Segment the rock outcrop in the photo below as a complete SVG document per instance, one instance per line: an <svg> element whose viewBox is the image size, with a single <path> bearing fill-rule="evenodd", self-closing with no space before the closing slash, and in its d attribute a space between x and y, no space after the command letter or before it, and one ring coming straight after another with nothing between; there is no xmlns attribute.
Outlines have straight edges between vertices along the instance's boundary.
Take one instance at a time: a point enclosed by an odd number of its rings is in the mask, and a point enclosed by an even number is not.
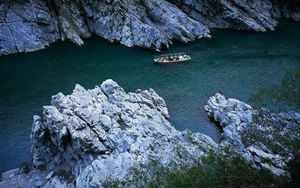
<svg viewBox="0 0 300 188"><path fill-rule="evenodd" d="M253 111L252 107L245 103L236 99L231 98L227 99L222 95L220 93L216 93L215 96L210 97L205 108L207 112L209 117L213 118L222 128L223 132L222 136L224 141L230 142L230 143L239 147L243 145L241 134L250 123L252 123Z"/></svg>
<svg viewBox="0 0 300 188"><path fill-rule="evenodd" d="M139 1L135 0L97 0L93 1L71 0L19 0L15 1L5 0L0 1L0 55L21 52L28 52L41 49L58 40L70 40L79 45L84 44L83 39L89 37L94 34L104 38L110 41L115 41L127 46L137 46L159 50L164 47L168 47L174 40L182 42L188 42L198 38L209 37L209 28L229 28L243 30L252 30L261 32L274 30L277 24L276 20L280 17L289 18L300 21L300 4L295 0L283 1L277 0L273 1L269 0L253 0L249 1L237 0L222 0L218 1L200 0L143 0Z"/></svg>
<svg viewBox="0 0 300 188"><path fill-rule="evenodd" d="M275 114L265 109L257 110L253 110L252 107L245 103L236 99L231 98L227 99L219 93L211 97L204 109L208 112L209 117L213 118L221 127L223 129L221 145L231 147L244 158L258 168L263 168L279 176L289 176L287 169L287 163L296 156L300 155L299 145L300 141L300 114L295 112L283 113Z"/></svg>
<svg viewBox="0 0 300 188"><path fill-rule="evenodd" d="M116 179L123 180L128 174L132 168L147 164L152 161L157 161L164 166L174 166L200 164L199 158L206 155L211 150L217 150L217 144L209 137L203 134L187 131L179 132L166 120L169 116L165 102L153 89L147 90L138 90L134 93L127 93L112 80L107 80L92 90L87 90L77 84L72 94L66 96L60 93L52 97L51 106L44 106L42 116L34 116L31 138L32 142L33 164L34 168L26 174L19 170L7 172L2 176L3 180L0 185L8 185L31 187L40 186L47 187L51 186L58 187L101 187L102 183L108 179Z"/></svg>
<svg viewBox="0 0 300 188"><path fill-rule="evenodd" d="M43 107L43 112L41 116L34 116L32 131L31 135L33 160L32 168L22 169L16 169L3 173L0 179L0 187L102 187L104 182L117 180L123 182L134 176L132 169L141 169L153 162L171 170L181 170L181 166L201 165L203 157L208 156L212 153L223 156L240 156L251 163L254 168L265 169L277 176L290 177L287 168L287 163L297 155L299 156L300 130L300 114L294 112L274 114L266 110L255 110L247 104L236 99L227 99L219 93L209 99L205 108L209 116L219 123L223 130L221 142L216 144L210 137L200 133L193 133L187 130L181 132L175 129L167 120L169 114L165 101L152 89L126 93L117 83L111 80L107 80L90 91L77 84L71 95L57 94L52 97L51 105Z"/></svg>
<svg viewBox="0 0 300 188"><path fill-rule="evenodd" d="M2 174L0 180L0 187L102 187L104 182L114 180L125 181L134 176L131 169L138 169L155 162L164 167L174 170L179 170L183 167L202 164L202 157L207 156L212 152L219 155L240 156L251 163L255 168L267 170L277 176L290 177L287 168L287 163L296 156L300 155L299 145L300 141L300 114L293 112L274 114L265 109L255 110L244 102L231 98L227 99L219 93L209 99L205 108L209 117L217 121L223 130L221 142L216 144L210 137L200 133L193 133L187 130L181 132L175 129L167 120L169 114L165 101L152 89L126 93L117 83L111 80L107 80L90 91L77 84L71 95L57 94L52 97L51 105L43 107L43 112L41 116L34 116L33 125L31 134L33 163L31 168L15 169Z"/></svg>

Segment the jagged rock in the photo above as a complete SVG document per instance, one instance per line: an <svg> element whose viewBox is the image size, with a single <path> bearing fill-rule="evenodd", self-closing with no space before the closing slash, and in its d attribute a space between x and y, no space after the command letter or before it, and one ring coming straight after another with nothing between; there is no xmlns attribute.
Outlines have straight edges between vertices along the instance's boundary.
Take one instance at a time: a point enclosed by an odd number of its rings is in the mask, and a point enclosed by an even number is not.
<svg viewBox="0 0 300 188"><path fill-rule="evenodd" d="M252 30L262 32L269 30L273 30L277 24L277 22L274 18L273 12L277 11L276 10L276 4L268 0L254 0L248 1L236 0L230 1L226 0L214 1L204 0L200 3L196 0L182 0L177 4L181 7L191 7L185 11L186 13L197 20L198 20L211 28L230 28L242 30Z"/></svg>
<svg viewBox="0 0 300 188"><path fill-rule="evenodd" d="M33 164L33 169L27 174L22 173L4 178L3 185L25 185L29 187L41 186L46 187L53 185L64 187L101 187L104 181L111 178L122 180L126 177L132 168L147 164L152 161L157 161L164 166L176 165L174 166L197 164L201 163L201 157L207 155L209 151L217 149L217 144L208 136L198 133L193 133L187 130L182 132L177 131L166 119L169 115L167 107L164 100L152 89L126 93L118 84L111 80L107 80L92 90L87 90L77 84L71 95L58 94L53 96L50 106L44 106L42 116L34 116L31 138L32 142ZM24 184L17 184L18 181Z"/></svg>
<svg viewBox="0 0 300 188"><path fill-rule="evenodd" d="M290 176L286 169L288 161L292 159L294 154L299 154L299 149L291 143L300 143L300 126L300 114L294 112L274 114L264 109L261 111L253 110L252 107L245 103L236 99L231 98L227 99L218 92L214 96L210 97L205 108L209 116L219 123L223 130L222 136L221 145L233 147L235 151L249 161L255 166L259 168L264 168L278 176Z"/></svg>
<svg viewBox="0 0 300 188"><path fill-rule="evenodd" d="M274 30L277 24L276 19L282 17L289 18L300 21L300 9L299 2L291 0L286 1L274 0L252 0L248 1L240 0L222 0L218 1L202 0L143 0L139 1L133 0L120 0L108 1L98 0L92 1L70 0L54 0L50 1L36 0L19 0L15 1L5 0L0 1L0 55L21 52L28 52L41 49L55 41L68 39L79 45L84 43L83 39L95 34L110 41L115 41L127 46L137 46L159 50L165 46L168 47L175 40L182 42L188 42L198 38L209 37L209 28L229 28L243 30L250 30L262 32L267 31Z"/></svg>
<svg viewBox="0 0 300 188"><path fill-rule="evenodd" d="M5 0L0 2L0 55L5 54L20 52L28 52L37 50L42 49L50 43L57 41L60 37L59 30L57 26L56 21L53 17L50 10L45 1L36 0L34 1L21 1L23 0L13 1Z"/></svg>
<svg viewBox="0 0 300 188"><path fill-rule="evenodd" d="M209 116L219 123L223 130L221 142L217 144L209 137L200 133L193 133L187 130L181 132L176 130L167 120L169 116L165 101L152 89L126 93L115 81L107 80L90 91L77 84L71 95L57 94L52 97L51 105L43 107L43 112L41 116L34 116L31 138L32 142L33 165L29 172L19 169L14 170L3 173L0 179L0 187L102 187L106 180L114 180L125 181L132 176L131 169L135 169L155 161L167 168L179 168L183 165L198 165L202 163L202 157L206 156L213 151L218 154L225 155L239 155L251 163L254 167L268 170L275 175L289 177L289 173L286 168L288 163L295 155L299 155L300 131L300 114L293 112L275 114L263 109L259 111L245 103L236 99L227 99L219 93L209 99L205 108ZM228 148L233 152L228 153Z"/></svg>
<svg viewBox="0 0 300 188"><path fill-rule="evenodd" d="M253 110L251 106L236 99L231 98L227 99L222 95L220 93L216 93L215 96L210 97L208 101L206 106L204 107L207 112L209 117L213 118L217 122L219 122L222 127L224 131L222 135L225 139L233 144L238 145L243 145L241 135L241 133L250 122L251 124L252 120Z"/></svg>

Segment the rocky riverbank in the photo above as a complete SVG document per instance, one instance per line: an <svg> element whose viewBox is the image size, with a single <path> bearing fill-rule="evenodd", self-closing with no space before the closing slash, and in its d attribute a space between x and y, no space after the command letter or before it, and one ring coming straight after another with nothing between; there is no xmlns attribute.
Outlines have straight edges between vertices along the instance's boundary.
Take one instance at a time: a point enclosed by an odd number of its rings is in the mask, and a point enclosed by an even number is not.
<svg viewBox="0 0 300 188"><path fill-rule="evenodd" d="M234 99L227 99L219 93L209 99L205 109L210 117L220 124L223 130L221 143L216 143L209 137L200 133L193 133L187 130L181 132L175 129L167 120L169 114L165 101L152 89L126 93L118 84L111 80L107 80L100 85L91 90L87 90L78 84L71 95L57 94L52 97L51 105L43 107L43 112L41 116L34 116L32 131L31 135L33 160L32 167L25 169L15 169L2 174L0 183L0 187L86 187L101 187L105 182L113 180L124 181L133 176L133 169L139 169L154 161L166 168L173 170L180 170L182 166L201 165L204 158L212 153L227 154L240 156L251 164L253 168L264 169L275 176L289 178L290 174L286 167L288 162L299 155L300 121L300 114L295 112L275 114L265 111L257 111L241 101ZM151 180L151 172L148 176Z"/></svg>
<svg viewBox="0 0 300 188"><path fill-rule="evenodd" d="M295 0L282 1L280 0L253 0L249 1L235 0L208 1L184 0L144 0L140 1L130 0L106 0L102 1L60 0L22 0L14 1L4 0L0 2L0 55L22 52L28 52L42 49L54 42L60 40L70 40L79 45L85 44L83 39L95 35L102 37L113 42L118 42L127 46L137 46L159 50L163 47L168 47L174 40L187 43L198 38L205 38L210 37L209 29L214 28L226 28L242 30L251 30L261 32L274 30L277 24L277 19L281 17L288 18L298 21L300 20L300 4Z"/></svg>
<svg viewBox="0 0 300 188"><path fill-rule="evenodd" d="M227 99L219 93L209 99L205 109L210 117L220 124L223 131L221 145L228 146L248 161L258 168L262 168L270 171L277 176L289 176L289 172L287 170L287 163L292 159L300 155L300 136L300 114L295 112L283 112L278 114L272 113L266 109L256 110L252 109L252 107L245 103L236 99L231 98Z"/></svg>

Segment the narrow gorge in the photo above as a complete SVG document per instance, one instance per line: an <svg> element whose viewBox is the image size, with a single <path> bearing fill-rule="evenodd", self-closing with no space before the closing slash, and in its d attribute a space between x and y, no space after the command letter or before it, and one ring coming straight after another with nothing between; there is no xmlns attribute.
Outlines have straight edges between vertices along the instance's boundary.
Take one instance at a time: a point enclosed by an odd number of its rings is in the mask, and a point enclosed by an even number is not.
<svg viewBox="0 0 300 188"><path fill-rule="evenodd" d="M300 0L0 0L0 188L140 188L212 188L235 187L298 187L300 183L300 15Z"/></svg>

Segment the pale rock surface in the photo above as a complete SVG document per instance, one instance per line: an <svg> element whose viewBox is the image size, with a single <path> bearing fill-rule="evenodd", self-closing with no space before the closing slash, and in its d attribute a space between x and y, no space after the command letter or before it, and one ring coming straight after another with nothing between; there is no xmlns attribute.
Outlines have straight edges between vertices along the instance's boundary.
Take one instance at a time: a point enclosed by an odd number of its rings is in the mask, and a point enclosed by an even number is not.
<svg viewBox="0 0 300 188"><path fill-rule="evenodd" d="M77 84L71 95L59 94L52 96L51 105L43 107L43 112L41 116L34 116L31 138L32 142L33 166L28 173L22 169L15 169L2 174L0 180L0 187L80 187L102 187L105 181L117 180L125 181L132 177L131 170L150 164L154 161L165 167L180 170L180 166L198 165L202 163L202 157L206 156L213 151L218 154L229 154L225 152L229 148L233 150L232 155L239 155L251 163L254 167L268 170L275 175L289 177L289 173L286 168L288 163L295 155L299 155L300 150L298 146L289 145L272 138L282 136L290 142L300 143L300 114L293 112L274 114L264 109L259 112L244 102L232 98L226 99L220 92L209 98L205 109L210 117L220 124L223 130L221 142L217 144L209 137L200 133L193 133L187 130L181 132L175 129L167 120L169 114L165 101L152 89L126 93L114 80L107 80L90 91ZM261 136L260 140L256 140L256 136Z"/></svg>
<svg viewBox="0 0 300 188"><path fill-rule="evenodd" d="M53 185L61 187L101 187L103 182L109 179L124 180L132 168L154 161L158 161L162 165L167 167L171 165L175 166L197 164L202 163L199 159L210 151L217 149L217 144L208 136L198 133L193 133L187 130L182 132L177 131L167 120L169 114L165 101L152 89L126 93L117 83L111 80L107 80L92 90L87 90L78 84L71 95L58 94L53 96L49 106L44 106L42 116L34 116L33 126L31 136L32 143L33 163L34 168L28 173L6 173L11 175L4 175L1 185L28 185L28 187L35 187L39 186L46 187Z"/></svg>
<svg viewBox="0 0 300 188"><path fill-rule="evenodd" d="M268 111L262 110L262 112L255 110L253 110L251 106L241 101L232 98L226 99L224 95L217 93L210 98L205 106L208 116L215 120L220 125L223 130L222 136L221 145L233 147L236 152L257 167L266 169L278 176L290 176L286 169L287 165L287 162L293 158L293 153L299 153L299 148L293 148L285 142L281 143L273 138L273 135L280 134L291 142L296 142L300 143L300 137L298 137L300 133L300 114L295 112L275 114ZM270 143L269 148L260 141L257 141L254 136L247 137L247 134L256 134L255 136L260 136L266 143ZM261 121L254 121L254 116Z"/></svg>
<svg viewBox="0 0 300 188"><path fill-rule="evenodd" d="M299 2L292 0L283 1L277 0L220 0L216 1L206 0L102 0L53 0L49 1L39 0L0 0L0 55L22 52L28 52L43 49L51 43L60 40L70 40L79 45L84 43L83 39L95 35L102 37L112 42L118 42L126 46L137 46L159 50L172 44L172 41L177 41L185 43L192 41L198 38L210 38L210 28L226 28L242 30L251 30L259 32L273 31L277 25L277 21L280 17L289 18L298 21L300 20L300 7Z"/></svg>

